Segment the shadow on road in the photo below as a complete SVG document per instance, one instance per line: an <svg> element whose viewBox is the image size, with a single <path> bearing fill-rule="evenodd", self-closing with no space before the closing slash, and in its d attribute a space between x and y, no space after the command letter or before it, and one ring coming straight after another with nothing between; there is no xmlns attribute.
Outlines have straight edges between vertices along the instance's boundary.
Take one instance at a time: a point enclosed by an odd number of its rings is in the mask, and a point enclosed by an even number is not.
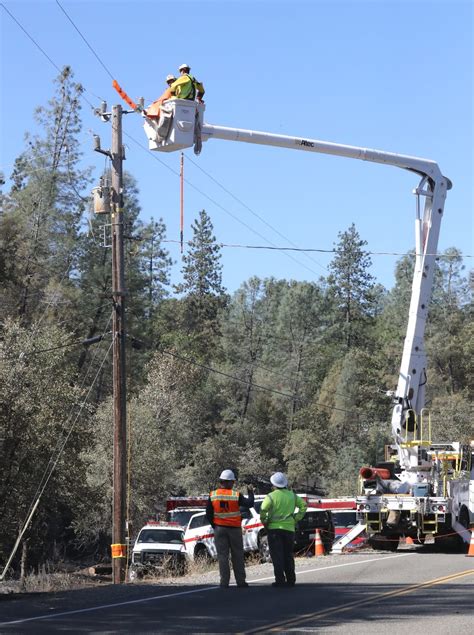
<svg viewBox="0 0 474 635"><path fill-rule="evenodd" d="M220 589L214 586L181 587L157 585L114 587L101 588L99 598L97 590L88 589L57 594L47 599L43 597L20 599L2 604L0 632L25 632L44 633L58 632L91 633L226 633L251 632L255 629L265 630L272 625L281 623L282 633L287 628L298 633L298 626L318 632L340 623L345 625L381 622L389 629L391 620L423 620L424 616L444 618L448 615L472 615L472 586L454 581L423 588L397 595L410 585L390 584L390 566L387 570L388 583L380 585L307 583L297 584L295 588L273 588L267 583L253 584L247 589ZM308 619L301 621L301 615L306 615ZM16 624L7 623L14 620L21 620Z"/></svg>

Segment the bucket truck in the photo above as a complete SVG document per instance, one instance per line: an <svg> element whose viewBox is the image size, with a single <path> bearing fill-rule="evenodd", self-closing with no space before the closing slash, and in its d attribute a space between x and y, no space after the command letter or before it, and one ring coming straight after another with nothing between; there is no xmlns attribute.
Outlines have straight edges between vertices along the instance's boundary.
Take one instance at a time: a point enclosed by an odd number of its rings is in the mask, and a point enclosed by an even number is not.
<svg viewBox="0 0 474 635"><path fill-rule="evenodd" d="M424 347L424 333L432 291L439 232L447 192L452 186L435 161L410 156L310 139L213 125L203 122L205 106L192 101L176 99L164 102L159 122L146 118L144 126L150 150L168 152L193 147L198 155L203 143L214 138L339 156L395 166L417 174L421 179L415 191L417 199L415 224L416 256L407 328L397 388L387 394L393 401L391 425L394 443L384 464L361 469L362 490L357 499L358 526L349 532L351 541L365 529L374 548L396 550L401 536L410 536L421 544L429 534L441 541L469 540L469 527L474 518L474 497L472 449L455 442L432 443L430 417L425 405L426 370L427 362ZM420 202L423 198L424 204L422 212Z"/></svg>

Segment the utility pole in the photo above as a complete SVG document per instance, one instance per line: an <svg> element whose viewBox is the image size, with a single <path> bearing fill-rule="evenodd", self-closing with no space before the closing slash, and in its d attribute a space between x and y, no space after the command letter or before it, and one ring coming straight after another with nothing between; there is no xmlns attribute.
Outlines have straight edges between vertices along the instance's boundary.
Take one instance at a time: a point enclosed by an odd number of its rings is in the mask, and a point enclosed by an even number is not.
<svg viewBox="0 0 474 635"><path fill-rule="evenodd" d="M126 294L124 268L124 247L123 174L122 166L124 158L122 139L122 119L123 111L121 105L112 106L112 113L105 113L107 105L103 104L102 109L96 113L105 121L112 120L112 151L101 150L100 141L97 137L95 150L110 157L112 165L111 192L111 209L112 285L113 315L112 329L113 345L113 416L114 430L113 453L113 510L112 543L112 571L114 584L124 583L127 556L126 533L126 506L127 470L126 451L127 441L126 408L125 301Z"/></svg>
<svg viewBox="0 0 474 635"><path fill-rule="evenodd" d="M113 584L123 583L125 579L126 551L126 527L126 489L127 483L126 472L127 468L126 461L126 368L125 345L125 296L123 210L123 171L122 166L124 155L122 140L122 105L115 105L112 109L112 211L111 219L112 235L112 272L113 322L112 326L113 342L113 388L114 422L113 499L113 544L121 545L119 557L112 557L113 575Z"/></svg>

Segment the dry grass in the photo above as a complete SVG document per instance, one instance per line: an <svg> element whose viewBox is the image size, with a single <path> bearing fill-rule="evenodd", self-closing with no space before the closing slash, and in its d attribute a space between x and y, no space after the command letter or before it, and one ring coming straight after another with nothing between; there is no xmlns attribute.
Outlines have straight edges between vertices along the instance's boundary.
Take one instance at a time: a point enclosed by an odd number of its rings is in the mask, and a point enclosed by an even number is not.
<svg viewBox="0 0 474 635"><path fill-rule="evenodd" d="M71 573L48 571L47 566L42 566L37 574L30 574L25 577L22 592L56 592L87 587L95 584L94 579L87 575L78 573Z"/></svg>
<svg viewBox="0 0 474 635"><path fill-rule="evenodd" d="M61 571L55 570L51 565L47 564L41 566L37 573L31 573L25 576L23 581L11 579L0 585L0 593L12 594L29 593L44 593L65 591L99 585L104 579L95 578L87 574L87 570L79 572L77 571Z"/></svg>
<svg viewBox="0 0 474 635"><path fill-rule="evenodd" d="M192 561L188 561L187 566L187 575L201 575L207 573L211 571L217 570L218 566L217 560L215 560L204 558L199 558Z"/></svg>

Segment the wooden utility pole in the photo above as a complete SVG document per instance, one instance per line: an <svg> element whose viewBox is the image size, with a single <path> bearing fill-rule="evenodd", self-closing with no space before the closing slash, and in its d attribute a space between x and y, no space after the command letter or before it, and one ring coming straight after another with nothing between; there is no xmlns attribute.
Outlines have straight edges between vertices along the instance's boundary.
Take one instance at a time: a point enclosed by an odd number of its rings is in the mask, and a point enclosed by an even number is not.
<svg viewBox="0 0 474 635"><path fill-rule="evenodd" d="M112 329L113 347L113 424L114 430L113 453L113 471L112 564L113 584L122 584L125 580L127 553L126 535L127 459L126 381L125 330L125 299L126 295L124 265L124 221L123 198L123 161L125 157L122 141L122 115L133 111L123 111L120 105L113 106L111 113L107 112L107 104L103 101L101 107L95 113L105 122L112 120L112 150L102 150L99 135L94 135L94 150L109 157L112 165L110 194L107 186L98 188L101 192L95 212L103 214L111 213L112 283L113 315Z"/></svg>
<svg viewBox="0 0 474 635"><path fill-rule="evenodd" d="M116 104L112 109L112 147L111 151L112 167L112 212L111 216L112 242L112 281L113 315L112 331L113 343L113 395L114 427L113 464L113 495L112 562L113 584L122 584L125 580L126 558L126 489L127 483L126 472L127 468L126 457L126 369L125 346L125 286L124 263L123 176L122 164L124 157L122 141L122 107Z"/></svg>

